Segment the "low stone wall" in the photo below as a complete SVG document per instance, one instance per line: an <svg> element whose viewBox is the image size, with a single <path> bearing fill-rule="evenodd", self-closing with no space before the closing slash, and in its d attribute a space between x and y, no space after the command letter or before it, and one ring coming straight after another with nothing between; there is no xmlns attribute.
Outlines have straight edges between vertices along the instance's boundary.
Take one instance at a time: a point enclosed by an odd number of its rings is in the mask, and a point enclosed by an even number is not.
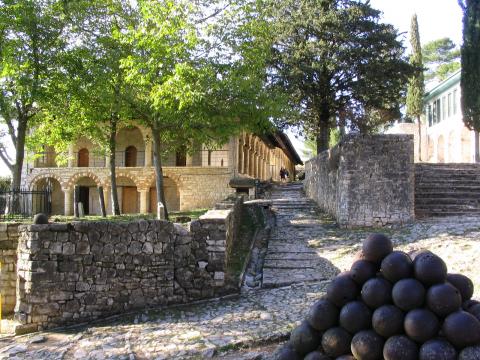
<svg viewBox="0 0 480 360"><path fill-rule="evenodd" d="M153 220L125 223L103 222L76 222L69 224L32 225L20 227L17 294L15 317L31 331L90 320L100 317L142 307L176 304L224 295L238 290L238 282L227 282L225 274L227 270L226 249L235 232L235 208L211 211L196 221L191 222L187 228L170 222Z"/></svg>
<svg viewBox="0 0 480 360"><path fill-rule="evenodd" d="M18 234L18 224L0 223L0 261L1 265L0 280L0 290L2 305L2 313L7 315L13 313L15 305L16 293L16 280L17 276L16 273Z"/></svg>
<svg viewBox="0 0 480 360"><path fill-rule="evenodd" d="M315 200L325 211L335 217L340 226L348 227L363 226L381 226L396 223L403 223L414 219L414 180L413 137L409 135L348 135L335 147L320 154L306 163L305 190L308 196Z"/></svg>

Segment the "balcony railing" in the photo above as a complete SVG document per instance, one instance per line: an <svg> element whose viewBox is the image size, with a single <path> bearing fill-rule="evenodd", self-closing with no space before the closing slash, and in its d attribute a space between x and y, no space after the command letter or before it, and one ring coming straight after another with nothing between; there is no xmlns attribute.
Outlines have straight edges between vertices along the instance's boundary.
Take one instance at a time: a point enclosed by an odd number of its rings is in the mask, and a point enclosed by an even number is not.
<svg viewBox="0 0 480 360"><path fill-rule="evenodd" d="M174 153L163 157L162 164L165 167L228 167L229 155L229 150L201 150L191 154ZM100 168L108 166L108 157L90 153L88 154L75 152L69 162L71 167L89 167ZM146 153L143 151L128 154L124 151L117 151L115 155L116 167L144 167L146 163ZM45 168L58 167L55 161L56 155L54 152L46 152L38 154L34 162L34 168ZM150 156L150 163L153 167L153 152ZM61 167L66 167L66 164Z"/></svg>

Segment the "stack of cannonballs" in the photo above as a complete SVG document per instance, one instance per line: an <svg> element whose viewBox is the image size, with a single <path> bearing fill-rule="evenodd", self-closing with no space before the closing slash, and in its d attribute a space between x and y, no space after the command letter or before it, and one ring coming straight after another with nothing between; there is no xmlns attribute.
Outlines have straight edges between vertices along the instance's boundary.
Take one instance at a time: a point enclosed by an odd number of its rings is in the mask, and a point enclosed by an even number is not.
<svg viewBox="0 0 480 360"><path fill-rule="evenodd" d="M448 274L445 262L430 251L421 251L411 255L393 249L392 241L382 234L372 234L363 243L362 250L349 271L340 274L329 284L325 297L315 303L310 309L305 320L291 334L289 342L278 352L277 360L303 359L308 360L324 360L328 359L345 360L375 360L379 359L394 360L480 360L480 301L471 300L474 291L472 280L460 274Z"/></svg>

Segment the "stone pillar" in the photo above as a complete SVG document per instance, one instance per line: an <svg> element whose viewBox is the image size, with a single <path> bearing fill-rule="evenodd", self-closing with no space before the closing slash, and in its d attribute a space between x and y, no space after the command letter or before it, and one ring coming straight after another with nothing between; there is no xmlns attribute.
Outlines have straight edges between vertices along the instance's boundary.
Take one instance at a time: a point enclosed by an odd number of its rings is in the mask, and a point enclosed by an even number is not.
<svg viewBox="0 0 480 360"><path fill-rule="evenodd" d="M65 216L69 216L73 215L73 189L63 189L64 195L64 214Z"/></svg>
<svg viewBox="0 0 480 360"><path fill-rule="evenodd" d="M68 156L68 167L74 167L76 165L76 161L75 157L73 144L70 144L68 150L69 155Z"/></svg>
<svg viewBox="0 0 480 360"><path fill-rule="evenodd" d="M239 139L238 144L238 172L239 174L243 173L243 163L244 159L243 142L243 137L242 135Z"/></svg>
<svg viewBox="0 0 480 360"><path fill-rule="evenodd" d="M149 140L145 142L145 167L149 167L152 166L152 141L149 141Z"/></svg>
<svg viewBox="0 0 480 360"><path fill-rule="evenodd" d="M189 167L193 166L193 159L192 155L191 155L187 153L186 156L186 166Z"/></svg>
<svg viewBox="0 0 480 360"><path fill-rule="evenodd" d="M147 214L148 212L148 208L149 200L148 198L149 194L149 190L147 189L141 189L137 190L140 192L140 213L143 214Z"/></svg>

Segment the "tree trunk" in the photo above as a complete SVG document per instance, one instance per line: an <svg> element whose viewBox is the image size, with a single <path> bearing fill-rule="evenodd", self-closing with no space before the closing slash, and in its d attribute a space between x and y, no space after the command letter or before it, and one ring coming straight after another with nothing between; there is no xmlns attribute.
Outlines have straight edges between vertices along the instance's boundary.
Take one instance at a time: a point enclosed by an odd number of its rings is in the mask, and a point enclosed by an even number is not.
<svg viewBox="0 0 480 360"><path fill-rule="evenodd" d="M161 161L161 147L160 134L158 130L155 126L152 129L152 133L154 153L154 165L156 177L156 188L157 204L161 202L163 204L165 211L165 219L168 220L168 211L165 200L164 192L163 173ZM157 217L161 216L157 211Z"/></svg>
<svg viewBox="0 0 480 360"><path fill-rule="evenodd" d="M421 117L419 116L417 116L418 132L418 159L420 163L422 160L422 142L421 133L422 135L421 128Z"/></svg>
<svg viewBox="0 0 480 360"><path fill-rule="evenodd" d="M330 129L329 122L330 118L330 114L326 106L322 106L319 113L319 130L317 134L316 140L317 150L317 154L329 149Z"/></svg>
<svg viewBox="0 0 480 360"><path fill-rule="evenodd" d="M116 180L116 139L117 125L117 121L116 117L112 117L110 123L109 146L109 156L110 162L109 160L111 189L111 193L112 215L120 215L120 210L118 198L118 194Z"/></svg>
<svg viewBox="0 0 480 360"><path fill-rule="evenodd" d="M11 189L16 190L20 189L21 185L22 177L22 171L24 159L25 151L25 143L27 124L27 120L20 117L18 124L17 132L16 147L15 149L16 153L15 160L15 164L13 164L12 175Z"/></svg>
<svg viewBox="0 0 480 360"><path fill-rule="evenodd" d="M480 155L479 136L479 132L475 130L474 133L475 141L474 139L475 153L475 162L478 163L480 162Z"/></svg>

